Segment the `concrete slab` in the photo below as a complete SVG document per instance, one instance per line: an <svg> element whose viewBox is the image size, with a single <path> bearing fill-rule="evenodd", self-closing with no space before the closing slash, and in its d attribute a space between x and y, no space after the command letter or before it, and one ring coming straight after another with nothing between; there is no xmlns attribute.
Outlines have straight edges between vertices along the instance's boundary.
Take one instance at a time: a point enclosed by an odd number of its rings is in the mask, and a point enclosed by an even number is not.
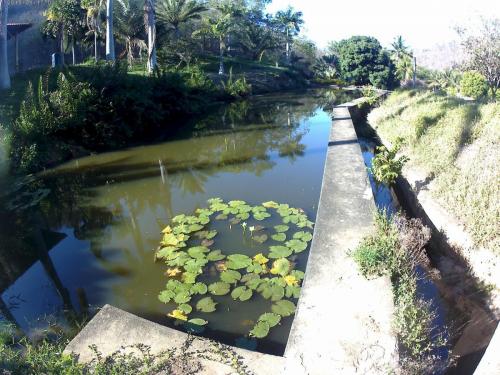
<svg viewBox="0 0 500 375"><path fill-rule="evenodd" d="M74 353L78 355L81 362L90 362L94 357L90 346L95 345L99 351L105 357L110 355L119 350L123 352L134 352L132 346L142 344L150 347L152 355L176 348L181 348L187 341L189 337L186 333L163 326L141 318L109 305L105 305L78 335L66 346L65 353ZM207 375L236 374L237 372L228 364L235 360L241 361L250 373L268 375L273 375L282 373L284 365L284 358L217 344L203 338L195 337L188 349L189 353L199 352L204 355L194 355L193 359L189 361L189 366L196 368L198 364L202 366L202 370L196 373ZM221 354L218 349L217 345L228 349ZM178 374L184 374L181 369Z"/></svg>
<svg viewBox="0 0 500 375"><path fill-rule="evenodd" d="M386 374L397 365L396 339L391 329L393 310L392 289L389 277L367 280L359 273L350 253L373 227L374 200L348 106L335 107L333 124L331 130L317 219L304 282L298 307L285 353L287 374Z"/></svg>

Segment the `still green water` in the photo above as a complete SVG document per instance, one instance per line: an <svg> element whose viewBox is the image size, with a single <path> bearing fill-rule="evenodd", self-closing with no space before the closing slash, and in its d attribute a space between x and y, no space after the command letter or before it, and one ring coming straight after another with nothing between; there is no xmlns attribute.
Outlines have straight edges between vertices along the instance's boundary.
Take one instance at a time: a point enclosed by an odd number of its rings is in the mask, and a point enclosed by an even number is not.
<svg viewBox="0 0 500 375"><path fill-rule="evenodd" d="M167 314L174 307L159 302L157 296L166 283L165 265L153 261L155 251L162 237L161 231L173 216L182 213L191 214L197 208L206 206L206 199L220 197L227 201L241 199L253 205L272 200L303 209L311 220L315 219L331 122L329 107L352 99L357 93L329 90L311 91L263 96L227 105L188 126L172 141L91 156L72 161L38 175L17 180L3 179L0 201L0 307L2 316L32 335L50 325L71 326L86 310L90 315L106 303L154 321L181 329ZM260 314L270 310L270 302L257 295L247 303L232 303L231 297L215 297L226 307L209 315L210 324L201 334L221 341L275 354L282 354L294 316L286 318L263 340L248 339L247 334ZM228 253L257 251L265 246L243 248L240 232L235 227L232 234L217 238L217 247ZM304 251L296 260L296 269L305 270L308 251Z"/></svg>

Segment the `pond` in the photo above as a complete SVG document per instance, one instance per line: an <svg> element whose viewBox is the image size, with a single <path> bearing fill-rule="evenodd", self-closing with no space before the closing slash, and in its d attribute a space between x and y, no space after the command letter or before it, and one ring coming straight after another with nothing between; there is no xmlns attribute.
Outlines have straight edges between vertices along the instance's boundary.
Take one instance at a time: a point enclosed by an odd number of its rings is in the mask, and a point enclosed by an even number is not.
<svg viewBox="0 0 500 375"><path fill-rule="evenodd" d="M2 178L0 202L0 307L3 318L17 325L27 334L34 335L48 327L75 327L84 315L91 314L106 303L150 320L179 329L186 328L167 315L175 305L164 304L157 298L167 282L165 263L153 261L165 228L177 214L193 214L196 209L206 207L208 198L219 197L225 201L243 200L254 206L271 200L302 209L310 221L315 220L331 123L330 107L354 99L358 93L332 90L311 90L302 92L260 96L226 105L184 127L174 139L162 143L95 155L71 161L35 176L20 179ZM247 302L234 303L230 296L214 297L222 308L210 314L209 323L197 333L230 344L279 355L283 353L294 315L285 318L263 339L249 338L248 333L261 313L270 311L271 302L256 294ZM273 243L260 244L242 239L243 226L237 223L216 238L216 247L229 254L241 252L247 254L262 252ZM305 271L308 250L294 258L295 269ZM277 225L275 217L267 225Z"/></svg>

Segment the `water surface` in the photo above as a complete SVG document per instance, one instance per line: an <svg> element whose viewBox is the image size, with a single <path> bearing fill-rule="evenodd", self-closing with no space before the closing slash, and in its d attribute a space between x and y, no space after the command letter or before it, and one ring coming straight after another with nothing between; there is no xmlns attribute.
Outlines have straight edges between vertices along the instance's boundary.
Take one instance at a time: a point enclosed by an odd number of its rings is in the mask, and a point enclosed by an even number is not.
<svg viewBox="0 0 500 375"><path fill-rule="evenodd" d="M71 161L39 175L2 183L0 202L0 307L2 316L31 335L50 325L72 326L86 311L90 314L105 304L110 304L135 314L169 326L175 323L165 315L172 309L158 301L157 296L166 283L164 264L153 262L154 253L162 236L160 232L172 217L180 213L191 213L212 197L220 197L225 200L242 199L253 205L273 200L304 209L311 220L315 219L331 122L329 106L351 100L356 94L337 91L317 90L290 94L268 95L226 105L183 130L175 140L153 145L96 155ZM230 313L217 312L210 316L210 326L202 334L222 341L276 354L282 354L293 318L287 318L264 340L248 340L246 336L256 316L269 310L270 302L258 296L249 303L230 304ZM221 245L227 253L239 251L236 232L234 236L223 239ZM297 268L305 270L307 252L297 260Z"/></svg>

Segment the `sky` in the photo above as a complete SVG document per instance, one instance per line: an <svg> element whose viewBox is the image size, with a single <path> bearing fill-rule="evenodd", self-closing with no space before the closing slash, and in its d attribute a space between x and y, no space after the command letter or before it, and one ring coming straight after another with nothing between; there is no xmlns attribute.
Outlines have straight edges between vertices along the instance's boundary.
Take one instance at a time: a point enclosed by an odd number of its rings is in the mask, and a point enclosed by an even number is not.
<svg viewBox="0 0 500 375"><path fill-rule="evenodd" d="M322 48L326 47L329 41L342 39L355 35L367 35L376 37L384 46L389 47L395 36L402 35L404 39L411 48L420 49L431 48L436 45L446 43L457 38L454 26L474 23L482 16L500 18L500 0L350 0L346 1L332 0L273 0L267 10L272 13L289 5L303 12L305 23L303 31L305 35L314 41Z"/></svg>

